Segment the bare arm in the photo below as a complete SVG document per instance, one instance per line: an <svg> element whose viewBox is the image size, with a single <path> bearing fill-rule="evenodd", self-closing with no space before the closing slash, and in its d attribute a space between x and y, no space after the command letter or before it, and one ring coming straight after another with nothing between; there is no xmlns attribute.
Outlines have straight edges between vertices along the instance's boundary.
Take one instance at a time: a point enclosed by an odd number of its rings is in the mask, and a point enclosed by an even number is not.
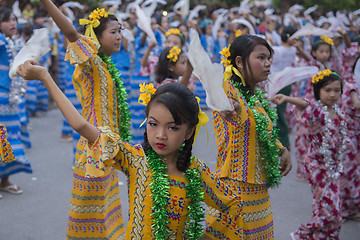
<svg viewBox="0 0 360 240"><path fill-rule="evenodd" d="M350 93L350 97L353 104L356 109L360 109L360 100L358 92L354 90L353 89Z"/></svg>
<svg viewBox="0 0 360 240"><path fill-rule="evenodd" d="M188 86L190 78L192 74L193 70L193 68L188 58L187 60L187 64L185 72L182 77L180 81L180 84L187 86Z"/></svg>
<svg viewBox="0 0 360 240"><path fill-rule="evenodd" d="M146 67L148 62L148 58L152 50L157 44L157 43L152 41L152 43L151 41L148 45L148 47L146 51L141 60L141 65L142 67Z"/></svg>
<svg viewBox="0 0 360 240"><path fill-rule="evenodd" d="M56 24L70 42L75 42L80 36L76 29L75 28L72 24L59 9L51 0L41 0L42 3L51 17L52 17Z"/></svg>
<svg viewBox="0 0 360 240"><path fill-rule="evenodd" d="M20 76L27 80L32 80L37 79L41 81L46 87L63 114L68 121L71 127L77 132L86 138L91 143L95 142L98 136L98 129L85 120L57 86L47 70L44 68L39 66L35 66L36 62L32 61L27 61L18 67L17 72Z"/></svg>
<svg viewBox="0 0 360 240"><path fill-rule="evenodd" d="M306 100L296 97L292 97L281 94L277 94L272 100L272 102L278 105L284 102L287 102L293 104L298 108L302 110L306 108L308 106L308 102Z"/></svg>

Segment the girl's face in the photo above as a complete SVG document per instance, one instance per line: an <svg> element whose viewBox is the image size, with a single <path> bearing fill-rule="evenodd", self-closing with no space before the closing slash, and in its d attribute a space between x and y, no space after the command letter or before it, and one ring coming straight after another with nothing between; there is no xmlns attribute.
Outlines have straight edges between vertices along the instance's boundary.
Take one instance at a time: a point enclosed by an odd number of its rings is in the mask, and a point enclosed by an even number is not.
<svg viewBox="0 0 360 240"><path fill-rule="evenodd" d="M172 159L177 158L178 150L181 145L185 139L189 139L193 133L193 129L189 129L187 124L184 123L180 125L175 124L174 119L171 113L165 105L161 103L156 102L152 102L149 111L146 130L147 132L148 140L151 146L156 153L165 158Z"/></svg>
<svg viewBox="0 0 360 240"><path fill-rule="evenodd" d="M110 56L114 53L116 53L120 51L121 42L122 38L120 26L118 22L116 21L110 21L105 24L107 24L105 29L101 34L101 35L98 39L101 46L99 50L101 52L108 56Z"/></svg>
<svg viewBox="0 0 360 240"><path fill-rule="evenodd" d="M170 71L171 69L176 77L183 76L184 72L185 74L187 63L187 58L184 53L180 53L178 61L176 62L174 66L170 66Z"/></svg>
<svg viewBox="0 0 360 240"><path fill-rule="evenodd" d="M250 55L248 61L247 71L249 75L249 77L252 77L252 81L256 84L263 81L267 80L268 76L270 73L270 69L272 61L272 56L267 48L263 45L257 45L253 50ZM243 73L242 69L240 67L239 71ZM241 59L240 55L239 57L238 55L237 59ZM237 66L239 66L238 63Z"/></svg>
<svg viewBox="0 0 360 240"><path fill-rule="evenodd" d="M329 107L331 107L340 99L341 93L341 82L339 81L334 81L324 86L320 89L319 95L321 102L325 105Z"/></svg>
<svg viewBox="0 0 360 240"><path fill-rule="evenodd" d="M166 16L162 16L161 21L161 26L166 29L168 29L170 27L168 19Z"/></svg>
<svg viewBox="0 0 360 240"><path fill-rule="evenodd" d="M180 36L173 34L172 34L168 36L165 42L165 47L172 47L176 46L180 48L182 48L182 45Z"/></svg>
<svg viewBox="0 0 360 240"><path fill-rule="evenodd" d="M317 51L313 51L312 54L317 60L323 64L329 60L331 52L330 47L328 44L320 44L316 50Z"/></svg>
<svg viewBox="0 0 360 240"><path fill-rule="evenodd" d="M10 37L14 36L17 32L17 21L14 15L15 14L11 14L8 20L9 21L4 21L0 23L0 30L6 37Z"/></svg>
<svg viewBox="0 0 360 240"><path fill-rule="evenodd" d="M179 28L180 32L183 34L185 39L187 39L189 34L187 27L183 25L180 25Z"/></svg>

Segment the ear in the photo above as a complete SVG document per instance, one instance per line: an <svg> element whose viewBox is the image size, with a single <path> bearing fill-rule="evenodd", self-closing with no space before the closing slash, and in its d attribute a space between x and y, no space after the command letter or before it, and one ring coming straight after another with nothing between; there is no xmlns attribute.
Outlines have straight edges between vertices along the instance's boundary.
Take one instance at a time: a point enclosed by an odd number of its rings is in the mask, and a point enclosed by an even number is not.
<svg viewBox="0 0 360 240"><path fill-rule="evenodd" d="M175 68L175 65L171 64L169 64L169 71L173 72Z"/></svg>
<svg viewBox="0 0 360 240"><path fill-rule="evenodd" d="M188 140L190 139L194 132L196 127L194 127L192 128L187 130L186 134L185 139Z"/></svg>
<svg viewBox="0 0 360 240"><path fill-rule="evenodd" d="M235 59L235 63L236 67L238 70L243 69L243 64L241 56L237 56Z"/></svg>

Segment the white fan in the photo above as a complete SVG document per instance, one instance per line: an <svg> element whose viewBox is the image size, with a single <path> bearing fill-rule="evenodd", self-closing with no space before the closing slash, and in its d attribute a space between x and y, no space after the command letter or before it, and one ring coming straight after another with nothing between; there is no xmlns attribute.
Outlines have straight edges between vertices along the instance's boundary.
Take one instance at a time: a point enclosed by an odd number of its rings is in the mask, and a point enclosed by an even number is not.
<svg viewBox="0 0 360 240"><path fill-rule="evenodd" d="M217 63L212 63L209 56L204 49L201 44L200 39L198 33L195 29L190 29L190 37L191 41L189 47L188 57L193 67L193 73L198 77L202 84L206 92L206 102L209 107L214 110L219 111L233 111L233 108L222 87L223 81L223 73L224 69L222 65Z"/></svg>
<svg viewBox="0 0 360 240"><path fill-rule="evenodd" d="M45 28L40 28L42 29L38 29L34 30L34 34L33 35L25 45L19 52L15 57L12 65L10 69L9 74L10 78L12 78L16 76L16 72L19 65L23 64L25 61L29 60L33 60L37 62L38 62L43 55L50 51L50 47L49 34L48 30Z"/></svg>
<svg viewBox="0 0 360 240"><path fill-rule="evenodd" d="M310 23L308 23L303 27L301 28L290 37L289 39L293 39L297 37L304 36L327 36L332 38L334 36L332 32L331 31L316 27Z"/></svg>
<svg viewBox="0 0 360 240"><path fill-rule="evenodd" d="M295 82L309 78L316 74L319 70L317 67L313 66L307 66L303 67L287 67L282 70L282 71L272 74L270 74L268 78L269 80L268 90L269 98L273 98L281 89Z"/></svg>

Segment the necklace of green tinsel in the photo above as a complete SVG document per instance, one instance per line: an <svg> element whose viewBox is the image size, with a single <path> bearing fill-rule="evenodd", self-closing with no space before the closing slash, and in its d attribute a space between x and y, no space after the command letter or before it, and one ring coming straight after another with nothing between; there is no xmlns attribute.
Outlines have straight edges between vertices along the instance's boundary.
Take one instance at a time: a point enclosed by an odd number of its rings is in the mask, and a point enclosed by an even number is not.
<svg viewBox="0 0 360 240"><path fill-rule="evenodd" d="M269 123L268 119L265 115L260 113L254 108L256 104L260 104L264 109L273 123L277 121L277 116L276 109L269 108L270 103L263 96L263 92L255 88L255 94L251 95L249 91L244 90L241 88L242 84L241 82L236 82L232 80L233 85L239 90L240 95L242 95L253 114L256 122L256 130L262 161L265 167L265 172L267 185L270 189L270 187L278 186L280 183L281 176L279 168L280 161L278 156L280 151L276 145L278 133L277 127L273 127L271 132L268 129Z"/></svg>
<svg viewBox="0 0 360 240"><path fill-rule="evenodd" d="M128 107L126 90L121 79L120 74L116 66L112 61L111 57L105 55L101 53L98 53L99 57L106 63L108 72L109 72L115 84L118 108L120 114L119 123L119 134L122 140L125 141L130 141L131 139L130 124L131 119L131 115Z"/></svg>
<svg viewBox="0 0 360 240"><path fill-rule="evenodd" d="M151 218L152 216L152 227L156 240L166 240L171 238L171 234L167 225L168 223L169 214L167 209L168 205L168 200L170 197L169 188L170 190L170 180L167 173L167 167L164 159L161 159L157 153L152 149L145 152L150 168L153 172L152 183L150 183L151 193L153 204ZM203 194L202 179L197 168L193 169L188 169L185 171L185 175L188 182L185 186L187 198L191 200L188 206L188 220L185 227L185 239L201 239L203 235L203 229L201 223L204 219L204 208L200 205L204 198ZM191 157L191 161L193 161L195 157Z"/></svg>

